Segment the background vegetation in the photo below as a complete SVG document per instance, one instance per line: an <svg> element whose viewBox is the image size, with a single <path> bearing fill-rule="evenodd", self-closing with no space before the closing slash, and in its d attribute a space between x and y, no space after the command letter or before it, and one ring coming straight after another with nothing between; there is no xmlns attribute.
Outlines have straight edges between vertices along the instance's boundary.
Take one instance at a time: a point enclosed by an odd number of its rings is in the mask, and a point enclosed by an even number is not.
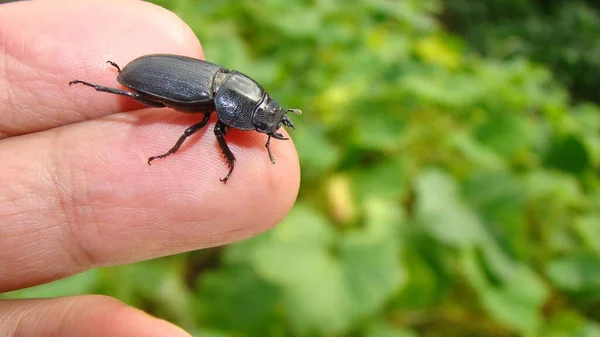
<svg viewBox="0 0 600 337"><path fill-rule="evenodd" d="M600 113L597 92L600 77L600 21L597 9L585 2L569 1L302 0L234 1L155 0L188 21L202 41L208 59L251 74L285 105L304 109L293 136L301 158L303 181L298 202L288 218L273 230L246 242L127 266L97 269L59 282L9 294L4 297L47 296L97 292L111 295L180 325L197 336L363 336L367 337L458 336L600 336Z"/></svg>

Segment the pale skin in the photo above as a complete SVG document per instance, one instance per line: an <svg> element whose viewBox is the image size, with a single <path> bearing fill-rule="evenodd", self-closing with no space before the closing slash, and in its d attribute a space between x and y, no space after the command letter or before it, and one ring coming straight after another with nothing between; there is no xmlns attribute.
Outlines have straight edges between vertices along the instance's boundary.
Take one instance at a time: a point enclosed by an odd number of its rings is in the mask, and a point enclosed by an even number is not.
<svg viewBox="0 0 600 337"><path fill-rule="evenodd" d="M201 45L189 27L173 14L152 4L133 0L46 0L0 4L0 197L0 293L49 282L96 267L130 263L234 242L258 235L281 221L294 203L298 191L300 175L296 151L291 141L271 142L277 165L271 165L265 149L266 134L231 130L227 135L228 142L237 159L236 170L226 185L219 181L228 169L211 131L215 120L187 141L177 154L147 165L147 157L167 151L186 127L199 121L202 116L175 112L169 109L151 109L125 97L96 92L84 86L67 86L70 80L79 78L119 88L114 69L104 62L111 59L123 66L138 56L161 52L204 58ZM100 296L77 296L68 298L0 301L0 335L25 337L62 336L145 336L188 336L183 330L111 298Z"/></svg>

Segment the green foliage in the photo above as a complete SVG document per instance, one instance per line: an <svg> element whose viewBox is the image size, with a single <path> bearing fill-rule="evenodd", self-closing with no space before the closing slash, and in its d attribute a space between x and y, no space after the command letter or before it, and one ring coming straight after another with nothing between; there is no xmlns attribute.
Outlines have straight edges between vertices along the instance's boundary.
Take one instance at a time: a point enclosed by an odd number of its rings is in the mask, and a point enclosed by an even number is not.
<svg viewBox="0 0 600 337"><path fill-rule="evenodd" d="M449 34L436 18L443 9L435 0L283 1L221 1L165 0L156 2L178 13L195 31L204 45L207 59L253 75L286 107L300 107L305 113L294 121L298 130L291 133L300 154L303 178L299 200L290 215L275 229L239 244L126 266L100 269L54 284L10 294L17 297L30 295L98 292L109 294L173 321L198 336L356 336L376 337L449 336L600 336L599 316L593 311L600 303L600 111L596 105L572 105L567 92L547 69L520 57L507 60L478 57L458 38Z"/></svg>
<svg viewBox="0 0 600 337"><path fill-rule="evenodd" d="M489 55L505 58L518 57L526 57L537 62L547 64L556 74L558 79L573 91L574 97L600 103L596 90L600 85L600 42L597 35L600 30L600 7L597 0L491 0L474 2L467 0L444 0L446 10L443 17L445 22L456 31L465 36L476 49Z"/></svg>

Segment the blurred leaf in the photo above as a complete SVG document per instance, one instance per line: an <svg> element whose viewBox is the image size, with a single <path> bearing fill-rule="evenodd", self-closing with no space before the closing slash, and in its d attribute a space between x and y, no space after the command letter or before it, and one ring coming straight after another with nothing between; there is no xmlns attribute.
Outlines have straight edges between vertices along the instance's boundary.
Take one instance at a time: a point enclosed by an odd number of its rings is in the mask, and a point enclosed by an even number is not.
<svg viewBox="0 0 600 337"><path fill-rule="evenodd" d="M42 298L64 296L68 296L81 295L95 292L99 283L100 275L100 271L97 269L93 269L88 271L49 283L33 287L1 294L0 293L0 298L8 299L27 298Z"/></svg>
<svg viewBox="0 0 600 337"><path fill-rule="evenodd" d="M561 204L567 206L581 204L582 197L579 183L576 178L568 175L555 172L550 172L542 170L532 171L525 179L529 200L536 201L543 203L551 202L555 204Z"/></svg>
<svg viewBox="0 0 600 337"><path fill-rule="evenodd" d="M550 167L556 168L564 171L577 174L580 173L590 165L590 158L585 146L581 140L573 135L569 135L555 139L550 149L545 158L545 164Z"/></svg>
<svg viewBox="0 0 600 337"><path fill-rule="evenodd" d="M600 109L598 106L589 104L581 104L573 108L573 114L576 121L576 126L581 129L577 131L581 133L582 140L590 156L591 165L593 165L597 168L600 167L600 137L598 137L598 130L600 130Z"/></svg>
<svg viewBox="0 0 600 337"><path fill-rule="evenodd" d="M204 330L196 331L186 331L189 333L194 337L233 337L236 335L234 334L210 330L208 330L202 329Z"/></svg>
<svg viewBox="0 0 600 337"><path fill-rule="evenodd" d="M253 256L253 264L260 275L271 282L280 285L285 295L284 300L288 309L287 317L295 331L300 335L310 335L324 328L326 333L330 333L346 329L350 322L351 303L344 288L342 271L330 251L334 235L327 223L320 215L305 207L297 206L286 222L280 225L268 233L270 239L255 249Z"/></svg>
<svg viewBox="0 0 600 337"><path fill-rule="evenodd" d="M579 232L581 239L595 254L600 256L600 214L588 214L575 220L575 229Z"/></svg>
<svg viewBox="0 0 600 337"><path fill-rule="evenodd" d="M532 131L535 131L535 127L526 121L523 116L513 116L504 114L497 116L492 116L483 124L478 127L475 132L477 139L501 155L507 157L515 156L520 151L524 151L533 143L533 139Z"/></svg>
<svg viewBox="0 0 600 337"><path fill-rule="evenodd" d="M268 11L265 13L261 13L260 16L267 15L272 15L276 18L273 22L283 34L297 38L299 37L310 38L317 38L321 32L320 30L323 26L323 11L310 10L299 2L291 3L288 1L269 1L272 5L277 4L277 7L273 6L267 7ZM331 36L331 34L322 34L325 36Z"/></svg>
<svg viewBox="0 0 600 337"><path fill-rule="evenodd" d="M460 63L460 55L453 49L449 49L450 45L448 43L447 37L429 36L417 42L416 47L417 52L421 58L423 58L426 63L442 66L449 69L457 69ZM443 41L442 38L446 38Z"/></svg>
<svg viewBox="0 0 600 337"><path fill-rule="evenodd" d="M350 179L344 175L332 176L327 183L329 213L335 222L343 225L355 221L357 214L357 206L354 200L350 185L351 183Z"/></svg>
<svg viewBox="0 0 600 337"><path fill-rule="evenodd" d="M374 165L368 167L364 166L357 170L353 170L351 174L353 184L352 185L356 198L362 201L374 198L388 198L388 200L397 200L408 193L407 179L405 171L405 163L402 158L397 157L381 161Z"/></svg>
<svg viewBox="0 0 600 337"><path fill-rule="evenodd" d="M578 291L591 287L600 287L600 256L589 254L580 254L553 260L549 262L547 268L547 272L550 279L560 288L565 290Z"/></svg>
<svg viewBox="0 0 600 337"><path fill-rule="evenodd" d="M389 151L397 148L402 137L402 132L406 125L405 121L401 111L386 111L384 114L379 103L375 103L370 106L368 106L371 101L367 101L358 104L357 109L365 109L357 114L357 124L355 130L355 140L358 145L366 149ZM370 113L371 108L376 110Z"/></svg>
<svg viewBox="0 0 600 337"><path fill-rule="evenodd" d="M472 137L464 133L458 133L452 136L453 144L459 152L463 154L467 162L476 168L495 170L505 168L506 164L500 156L484 145L477 141Z"/></svg>
<svg viewBox="0 0 600 337"><path fill-rule="evenodd" d="M365 314L372 313L379 309L389 296L398 290L400 285L404 284L405 280L404 268L400 263L400 248L398 242L398 237L402 219L402 215L394 204L387 202L382 199L371 199L366 206L366 221L364 229L348 232L342 239L340 246L340 262L346 278L346 283L350 294L353 298L357 314L361 316Z"/></svg>
<svg viewBox="0 0 600 337"><path fill-rule="evenodd" d="M465 183L464 194L466 199L478 212L488 233L500 244L503 249L508 251L512 254L522 256L529 252L525 212L527 197L527 190L524 183L516 176L504 170L500 171L486 171L476 171Z"/></svg>
<svg viewBox="0 0 600 337"><path fill-rule="evenodd" d="M523 265L516 265L511 276L499 281L498 286L491 283L486 276L481 264L473 250L464 250L462 256L462 262L468 278L481 298L482 304L492 317L503 323L524 334L535 332L540 327L541 321L540 309L548 294L543 282L533 272Z"/></svg>
<svg viewBox="0 0 600 337"><path fill-rule="evenodd" d="M293 135L293 140L299 150L300 161L303 169L303 175L309 179L318 179L329 170L333 168L340 158L339 150L324 136L323 132L316 129L308 130L300 128Z"/></svg>
<svg viewBox="0 0 600 337"><path fill-rule="evenodd" d="M400 310L405 310L424 309L437 303L440 298L444 296L446 289L443 284L443 278L439 276L434 266L430 265L418 254L408 255L404 259L407 270L408 277L406 286L402 290L402 291L394 300L392 305Z"/></svg>
<svg viewBox="0 0 600 337"><path fill-rule="evenodd" d="M278 321L277 306L279 302L279 293L277 288L260 279L255 273L246 268L225 268L205 275L198 281L199 296L195 301L205 326L221 329L225 331L243 331L257 336L266 335L273 336L284 327L272 324Z"/></svg>
<svg viewBox="0 0 600 337"><path fill-rule="evenodd" d="M481 85L473 78L459 75L455 75L439 69L431 69L425 68L411 73L404 76L399 86L408 97L416 97L428 106L441 106L451 110L464 108L472 104L479 98L483 91Z"/></svg>
<svg viewBox="0 0 600 337"><path fill-rule="evenodd" d="M408 26L420 30L429 30L436 27L437 23L430 14L439 12L439 6L437 2L433 1L413 1L375 0L373 1L364 1L366 5L371 7L387 15L390 15L404 23Z"/></svg>
<svg viewBox="0 0 600 337"><path fill-rule="evenodd" d="M513 0L480 2L476 4L468 0L445 1L445 21L453 31L463 35L468 41L473 50L484 55L488 58L504 59L509 58L527 58L536 63L545 65L554 73L553 77L559 80L565 87L569 87L576 99L598 101L597 92L599 77L600 62L597 57L600 44L597 37L600 30L600 13L597 1L527 1ZM551 95L545 94L550 99L555 98Z"/></svg>
<svg viewBox="0 0 600 337"><path fill-rule="evenodd" d="M486 234L476 213L471 210L463 201L460 196L457 184L451 176L440 171L430 170L421 174L417 181L416 190L418 199L416 208L419 221L430 234L446 244L458 247L467 247L481 242L486 238Z"/></svg>
<svg viewBox="0 0 600 337"><path fill-rule="evenodd" d="M559 312L550 319L546 325L537 336L544 337L570 337L574 336L583 337L600 337L600 327L597 323L588 321L583 317L580 316L573 312Z"/></svg>
<svg viewBox="0 0 600 337"><path fill-rule="evenodd" d="M368 337L417 337L418 335L412 331L404 328L395 327L391 325L384 322L378 322L368 327L365 336Z"/></svg>
<svg viewBox="0 0 600 337"><path fill-rule="evenodd" d="M354 319L373 313L379 309L389 295L394 292L403 281L403 272L400 266L398 241L395 235L401 218L393 205L373 200L368 207L368 219L364 229L350 232L339 240L339 258L334 252L334 233L329 230L326 221L306 207L296 207L287 221L268 233L271 240L256 248L254 263L259 274L275 284L279 284L284 292L288 310L287 316L298 335L310 335L314 333L334 333L346 330Z"/></svg>

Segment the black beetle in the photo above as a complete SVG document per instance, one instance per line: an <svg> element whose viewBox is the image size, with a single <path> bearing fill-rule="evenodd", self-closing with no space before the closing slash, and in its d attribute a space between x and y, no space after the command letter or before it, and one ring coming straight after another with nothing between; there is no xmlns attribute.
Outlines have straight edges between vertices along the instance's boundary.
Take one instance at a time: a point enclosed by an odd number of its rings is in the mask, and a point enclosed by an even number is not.
<svg viewBox="0 0 600 337"><path fill-rule="evenodd" d="M148 164L156 159L165 157L176 152L187 138L205 126L213 110L217 113L218 121L215 126L214 131L219 145L228 163L229 171L221 181L225 183L233 171L235 158L224 138L229 127L244 130L254 130L268 135L266 146L270 160L274 164L275 160L270 148L271 137L282 140L288 139L276 131L283 125L293 129L294 125L286 115L287 112L302 113L299 109L282 109L259 84L249 77L237 71L231 71L219 65L189 57L165 54L153 54L140 57L128 63L122 70L115 62L106 61L117 69L118 73L117 81L134 92L103 86L79 80L72 80L69 85L80 83L99 91L128 96L148 106L155 107L169 107L181 112L196 113L203 113L204 117L200 122L187 128L172 148L166 153L148 158Z"/></svg>

